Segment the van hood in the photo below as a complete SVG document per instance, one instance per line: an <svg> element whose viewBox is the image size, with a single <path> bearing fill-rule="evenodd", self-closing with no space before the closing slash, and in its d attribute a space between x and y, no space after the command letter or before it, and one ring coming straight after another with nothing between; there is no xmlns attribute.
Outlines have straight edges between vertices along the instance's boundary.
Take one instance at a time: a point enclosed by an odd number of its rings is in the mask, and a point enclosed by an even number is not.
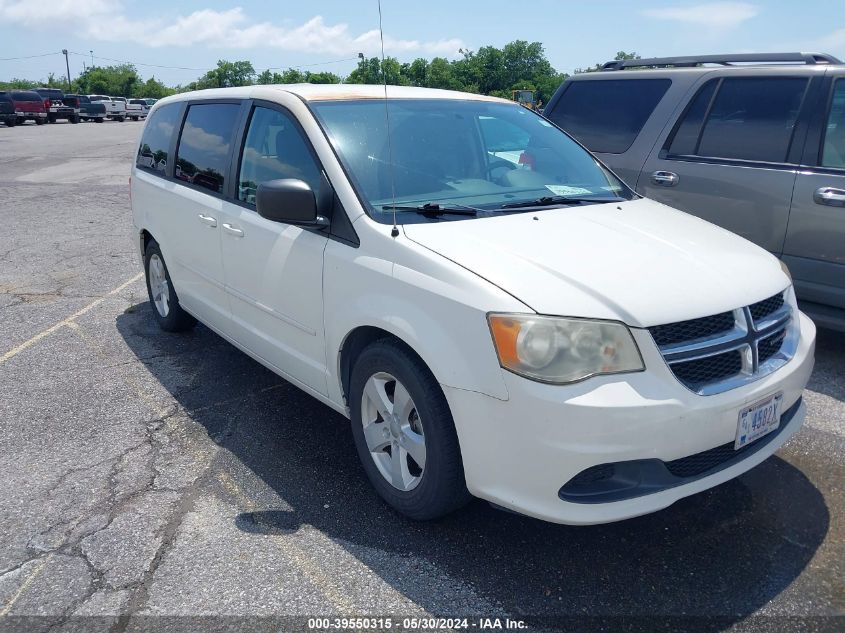
<svg viewBox="0 0 845 633"><path fill-rule="evenodd" d="M645 327L715 314L765 299L787 288L789 280L775 257L747 240L698 218L645 198L632 201L567 207L461 221L444 221L404 225L405 234L412 240L488 280L540 314L619 320L635 327Z"/></svg>

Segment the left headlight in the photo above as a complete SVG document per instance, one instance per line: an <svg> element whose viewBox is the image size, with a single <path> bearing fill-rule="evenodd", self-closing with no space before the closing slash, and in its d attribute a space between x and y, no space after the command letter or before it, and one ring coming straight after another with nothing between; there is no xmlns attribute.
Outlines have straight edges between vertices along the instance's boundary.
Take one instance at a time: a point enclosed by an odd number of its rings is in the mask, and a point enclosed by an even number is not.
<svg viewBox="0 0 845 633"><path fill-rule="evenodd" d="M529 379L556 384L576 382L595 375L642 371L644 366L639 350L628 328L623 324L615 322L521 314L488 314L488 321L501 366Z"/></svg>

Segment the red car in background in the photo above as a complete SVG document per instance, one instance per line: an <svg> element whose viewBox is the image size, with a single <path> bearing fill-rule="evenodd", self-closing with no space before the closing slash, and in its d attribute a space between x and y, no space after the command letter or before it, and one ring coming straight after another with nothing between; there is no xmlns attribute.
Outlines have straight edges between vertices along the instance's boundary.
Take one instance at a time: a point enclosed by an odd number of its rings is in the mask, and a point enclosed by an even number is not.
<svg viewBox="0 0 845 633"><path fill-rule="evenodd" d="M39 125L44 124L47 120L47 112L43 100L39 94L33 91L19 90L12 90L5 93L13 102L18 125L28 120L33 120Z"/></svg>

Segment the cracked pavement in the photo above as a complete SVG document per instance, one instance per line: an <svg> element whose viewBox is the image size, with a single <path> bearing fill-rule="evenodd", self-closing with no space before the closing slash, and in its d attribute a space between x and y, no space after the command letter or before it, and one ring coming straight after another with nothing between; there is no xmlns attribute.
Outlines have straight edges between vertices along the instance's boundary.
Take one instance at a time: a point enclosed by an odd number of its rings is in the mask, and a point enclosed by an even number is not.
<svg viewBox="0 0 845 633"><path fill-rule="evenodd" d="M480 501L438 523L411 523L394 514L371 491L357 461L348 424L338 415L272 374L202 326L182 336L159 331L150 312L130 224L127 179L141 123L0 127L0 373L0 630L42 631L239 630L300 630L306 623L286 616L380 615L503 616L527 619L538 628L554 629L574 623L587 630L626 623L630 630L654 630L659 615L674 629L731 630L842 630L845 620L845 335L820 330L816 370L806 397L809 413L806 427L774 457L738 479L653 515L611 525L579 528L552 525L492 509Z"/></svg>

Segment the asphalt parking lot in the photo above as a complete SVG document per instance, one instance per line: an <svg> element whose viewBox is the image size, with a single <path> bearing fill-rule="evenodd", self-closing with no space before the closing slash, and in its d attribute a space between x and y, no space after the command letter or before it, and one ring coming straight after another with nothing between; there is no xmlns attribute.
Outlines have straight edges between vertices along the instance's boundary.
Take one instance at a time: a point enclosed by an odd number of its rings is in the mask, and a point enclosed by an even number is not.
<svg viewBox="0 0 845 633"><path fill-rule="evenodd" d="M819 331L816 369L806 396L809 413L805 428L775 456L742 477L654 515L611 525L578 528L553 525L498 511L479 501L441 522L421 524L406 521L384 506L367 484L343 418L269 372L202 326L183 336L160 332L151 316L130 223L127 179L142 122L0 128L0 605L0 629L77 631L179 628L208 630L306 628L305 621L284 616L461 616L523 619L532 627L607 630L845 630L845 334Z"/></svg>

